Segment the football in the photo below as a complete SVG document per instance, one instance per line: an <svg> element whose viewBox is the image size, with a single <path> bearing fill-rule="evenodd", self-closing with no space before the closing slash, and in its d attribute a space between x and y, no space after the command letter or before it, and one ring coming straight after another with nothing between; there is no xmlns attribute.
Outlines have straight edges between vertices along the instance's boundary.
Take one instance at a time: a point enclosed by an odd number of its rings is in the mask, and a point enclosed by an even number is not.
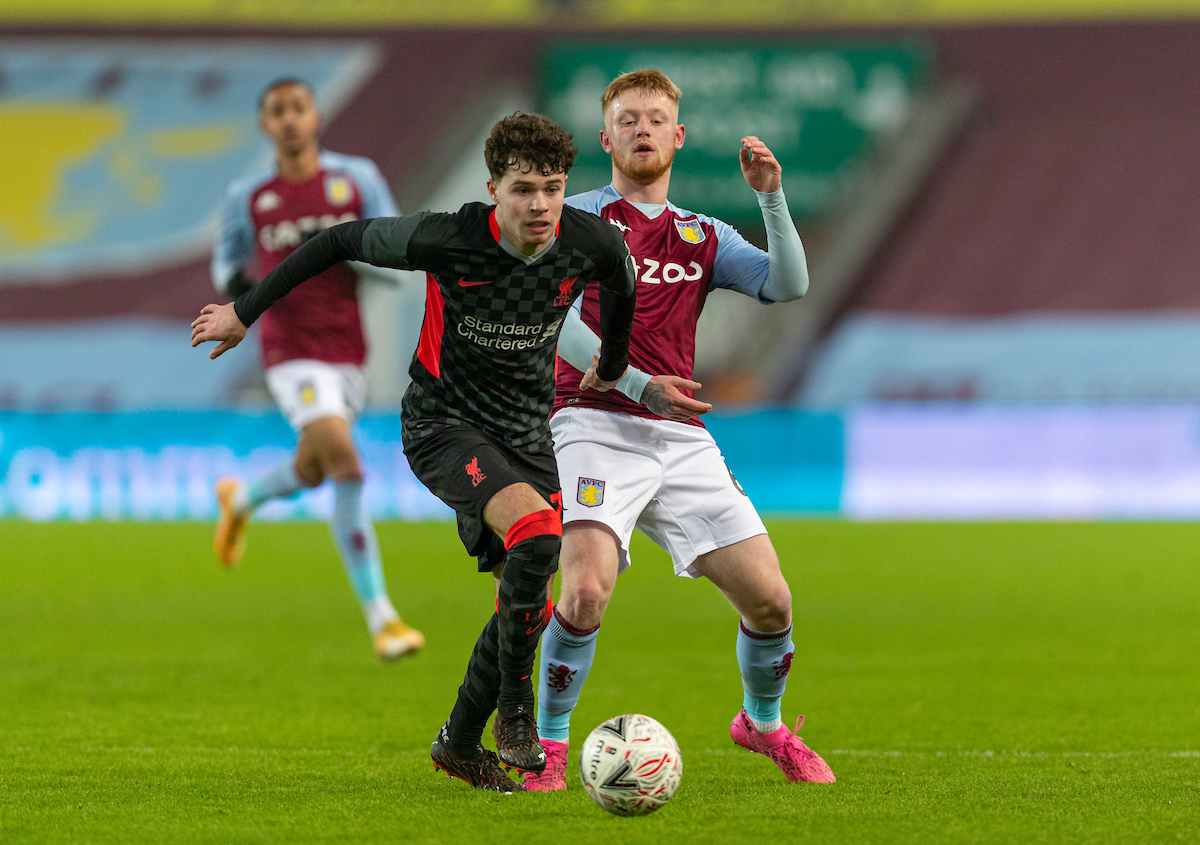
<svg viewBox="0 0 1200 845"><path fill-rule="evenodd" d="M680 784L682 772L682 756L677 742L668 730L656 720L642 714L625 714L605 721L590 733L581 749L580 774L583 785L595 803L607 811L620 816L638 816L654 812L671 798Z"/></svg>

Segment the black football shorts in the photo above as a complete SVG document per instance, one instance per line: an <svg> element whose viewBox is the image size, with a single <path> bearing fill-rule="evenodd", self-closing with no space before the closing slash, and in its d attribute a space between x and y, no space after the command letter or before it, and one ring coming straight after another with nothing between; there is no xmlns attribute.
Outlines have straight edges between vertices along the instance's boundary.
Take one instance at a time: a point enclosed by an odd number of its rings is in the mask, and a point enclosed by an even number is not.
<svg viewBox="0 0 1200 845"><path fill-rule="evenodd" d="M483 510L493 496L509 485L522 482L529 484L562 516L562 500L557 466L552 449L530 453L512 449L485 432L462 423L423 430L405 438L404 452L415 475L427 488L456 512L460 538L469 554L479 558L479 571L490 571L504 560L504 542L484 523Z"/></svg>

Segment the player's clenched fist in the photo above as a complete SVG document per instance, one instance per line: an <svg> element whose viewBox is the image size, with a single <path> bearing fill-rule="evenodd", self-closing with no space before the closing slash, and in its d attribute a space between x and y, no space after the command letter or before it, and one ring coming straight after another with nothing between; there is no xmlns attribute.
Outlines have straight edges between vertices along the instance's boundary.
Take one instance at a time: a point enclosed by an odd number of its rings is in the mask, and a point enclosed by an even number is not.
<svg viewBox="0 0 1200 845"><path fill-rule="evenodd" d="M240 343L247 333L247 327L239 320L232 303L222 305L209 304L202 309L200 315L192 324L191 346L196 348L201 342L220 341L219 345L209 354L210 359L214 359Z"/></svg>

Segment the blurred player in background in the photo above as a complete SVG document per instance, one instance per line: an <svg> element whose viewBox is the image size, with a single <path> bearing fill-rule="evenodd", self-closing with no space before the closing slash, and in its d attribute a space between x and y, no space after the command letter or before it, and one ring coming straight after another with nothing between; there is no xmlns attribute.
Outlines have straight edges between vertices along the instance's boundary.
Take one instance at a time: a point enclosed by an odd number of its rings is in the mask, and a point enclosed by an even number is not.
<svg viewBox="0 0 1200 845"><path fill-rule="evenodd" d="M334 486L333 537L372 636L376 653L384 660L394 660L423 648L424 636L401 620L387 593L378 542L366 509L362 469L350 429L365 404L364 362L366 353L357 297L358 273L345 262L334 266L278 304L261 322L262 355L268 389L299 437L295 455L249 484L228 477L216 484L220 513L213 544L220 563L232 567L243 554L246 527L255 509L270 499L287 496L330 480ZM358 219L399 215L386 183L371 160L320 150L318 139L321 121L310 85L288 77L271 83L259 100L260 127L275 145L276 164L234 181L227 194L211 267L214 286L234 299L252 287L246 268L256 255L259 273L267 274L304 241L330 226Z"/></svg>
<svg viewBox="0 0 1200 845"><path fill-rule="evenodd" d="M496 123L484 147L493 206L470 202L453 214L428 213L339 224L311 239L231 305L205 307L193 326L192 344L221 340L212 357L239 343L250 324L288 292L339 262L352 259L399 269L422 269L428 274L425 318L401 409L403 448L416 477L457 512L460 538L482 572L492 572L497 578L496 610L477 639L453 710L431 745L434 766L477 787L502 792L523 789L504 774L500 764L523 771L543 771L547 760L537 732L532 677L538 640L547 620L547 587L558 565L562 531L559 480L548 418L555 395L556 347L562 323L586 285L594 281L595 323L603 339L597 360L575 378L590 390L608 391L625 372L635 305L635 279L629 250L617 231L594 215L564 206L565 182L577 152L567 131L542 116L517 113ZM496 754L482 748L481 738L492 711Z"/></svg>
<svg viewBox="0 0 1200 845"><path fill-rule="evenodd" d="M593 660L598 630L619 573L630 565L629 540L636 526L671 555L677 575L711 580L742 614L735 647L744 687L743 706L729 729L736 744L768 756L791 781L831 782L835 779L825 762L781 722L781 701L793 656L791 595L763 523L697 416L712 409L692 396L700 385L692 380L697 320L710 290L724 287L769 303L798 299L809 287L805 253L783 196L780 165L758 137L743 137L739 160L747 184L756 191L766 226L769 253L754 247L724 222L676 207L667 198L673 156L684 143L685 129L678 121L680 91L661 71L641 70L619 76L601 97L605 127L599 139L613 160L612 185L570 198L567 204L599 215L621 230L638 267L637 308L628 369L614 392L581 390L579 372L587 369L595 350L596 298L591 285L573 309L559 343L560 366L552 428L565 502L561 594L544 637L540 660L538 728L548 756L545 772L524 777L529 790L565 790L570 717Z"/></svg>

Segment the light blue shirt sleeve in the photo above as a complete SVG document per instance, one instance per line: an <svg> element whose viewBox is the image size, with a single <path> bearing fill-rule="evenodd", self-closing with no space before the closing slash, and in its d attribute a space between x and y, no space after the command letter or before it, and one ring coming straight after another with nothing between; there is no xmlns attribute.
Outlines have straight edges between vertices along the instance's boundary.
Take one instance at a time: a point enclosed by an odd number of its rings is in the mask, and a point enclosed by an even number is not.
<svg viewBox="0 0 1200 845"><path fill-rule="evenodd" d="M738 231L728 224L717 219L700 216L700 220L708 222L713 226L719 242L714 262L710 289L722 289L733 290L764 302L771 302L760 294L769 274L770 263L768 253L747 241Z"/></svg>
<svg viewBox="0 0 1200 845"><path fill-rule="evenodd" d="M769 254L751 244L732 227L722 221L706 218L715 228L718 238L718 248L714 264L711 287L735 290L767 304L797 299L807 291L809 282L804 249L789 212L782 189L772 193L756 193L766 226Z"/></svg>
<svg viewBox="0 0 1200 845"><path fill-rule="evenodd" d="M249 206L249 198L255 186L262 183L260 178L245 177L232 183L228 190L220 211L218 229L210 266L210 273L213 284L217 291L223 294L227 292L230 279L250 261L254 254L255 246L255 234Z"/></svg>
<svg viewBox="0 0 1200 845"><path fill-rule="evenodd" d="M365 158L356 157L348 159L348 167L358 185L362 202L362 217L366 219L378 217L396 217L401 216L389 187L374 162Z"/></svg>

